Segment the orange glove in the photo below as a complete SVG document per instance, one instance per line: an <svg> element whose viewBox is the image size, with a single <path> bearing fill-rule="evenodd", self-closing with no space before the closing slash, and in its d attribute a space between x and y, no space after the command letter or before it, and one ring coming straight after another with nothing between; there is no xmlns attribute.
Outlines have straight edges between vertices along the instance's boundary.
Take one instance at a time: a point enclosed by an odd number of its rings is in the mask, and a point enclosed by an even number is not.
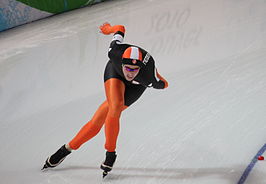
<svg viewBox="0 0 266 184"><path fill-rule="evenodd" d="M100 28L100 32L106 35L110 35L108 34L114 33L118 31L121 31L119 32L125 33L125 29L123 25L119 25L111 26L108 22L106 23L105 23L98 28Z"/></svg>

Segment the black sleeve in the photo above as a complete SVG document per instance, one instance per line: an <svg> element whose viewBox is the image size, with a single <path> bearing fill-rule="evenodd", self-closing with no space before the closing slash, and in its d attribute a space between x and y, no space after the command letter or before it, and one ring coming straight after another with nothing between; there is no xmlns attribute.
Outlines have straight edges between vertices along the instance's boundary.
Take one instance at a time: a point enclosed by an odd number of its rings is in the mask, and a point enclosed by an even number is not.
<svg viewBox="0 0 266 184"><path fill-rule="evenodd" d="M148 87L152 87L156 89L164 89L165 85L165 83L158 78L156 74L156 69L154 59L149 54L148 52L147 55L149 55L150 58L148 60L145 67L146 69L147 70L143 72L148 74L146 76L145 78L148 79L149 83L150 84L146 86Z"/></svg>
<svg viewBox="0 0 266 184"><path fill-rule="evenodd" d="M165 85L165 83L161 80L157 78L156 73L156 67L154 67L152 85L153 88L158 89L164 89Z"/></svg>
<svg viewBox="0 0 266 184"><path fill-rule="evenodd" d="M108 53L108 57L112 60L121 60L122 53L125 48L128 47L127 44L123 44L124 35L125 34L119 31L115 33L114 33L112 41L111 41Z"/></svg>
<svg viewBox="0 0 266 184"><path fill-rule="evenodd" d="M124 33L119 31L115 33L114 32L113 38L111 42L110 47L111 48L117 44L122 44L124 39Z"/></svg>
<svg viewBox="0 0 266 184"><path fill-rule="evenodd" d="M158 89L164 89L165 87L165 83L162 81L160 80L154 83L153 84L153 88Z"/></svg>

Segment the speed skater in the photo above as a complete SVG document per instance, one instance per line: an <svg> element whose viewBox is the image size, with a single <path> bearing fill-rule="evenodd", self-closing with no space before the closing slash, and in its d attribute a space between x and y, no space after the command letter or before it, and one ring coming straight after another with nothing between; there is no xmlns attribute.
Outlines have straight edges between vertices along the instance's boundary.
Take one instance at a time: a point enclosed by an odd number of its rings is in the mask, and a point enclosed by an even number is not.
<svg viewBox="0 0 266 184"><path fill-rule="evenodd" d="M122 25L111 26L109 23L105 23L99 27L101 33L105 35L113 34L113 38L110 44L108 55L109 59L106 66L104 74L104 84L106 99L99 107L90 121L84 125L72 140L63 146L52 155L46 159L45 164L43 168L50 168L55 167L61 163L72 151L79 149L81 145L88 141L98 134L104 124L105 126L105 142L106 156L105 160L100 166L104 171L104 176L110 171L111 171L117 156L116 151L116 146L120 125L120 119L121 113L135 102L137 101L147 88L164 89L168 87L168 82L159 74L152 56L146 51L140 47L128 44L123 44L123 40L125 35L125 27Z"/></svg>

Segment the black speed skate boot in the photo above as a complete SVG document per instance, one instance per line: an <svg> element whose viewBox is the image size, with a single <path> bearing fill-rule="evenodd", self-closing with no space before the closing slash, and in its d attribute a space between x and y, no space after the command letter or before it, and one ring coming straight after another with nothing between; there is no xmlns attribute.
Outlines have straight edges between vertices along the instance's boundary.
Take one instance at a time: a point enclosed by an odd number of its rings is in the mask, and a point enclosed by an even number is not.
<svg viewBox="0 0 266 184"><path fill-rule="evenodd" d="M47 168L52 168L58 166L66 157L68 155L72 152L68 150L65 146L64 144L59 150L49 157L47 159L44 166L43 166L42 170L46 169Z"/></svg>
<svg viewBox="0 0 266 184"><path fill-rule="evenodd" d="M104 162L102 163L100 168L105 171L103 173L103 178L111 171L114 164L117 156L116 153L117 152L108 152L107 150L106 154L106 158Z"/></svg>

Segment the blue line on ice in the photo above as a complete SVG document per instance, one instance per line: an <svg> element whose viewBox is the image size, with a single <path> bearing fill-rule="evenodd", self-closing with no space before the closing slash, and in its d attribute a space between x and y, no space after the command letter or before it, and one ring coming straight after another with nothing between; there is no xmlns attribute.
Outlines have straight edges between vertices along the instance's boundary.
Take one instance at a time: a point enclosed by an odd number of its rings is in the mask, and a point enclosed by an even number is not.
<svg viewBox="0 0 266 184"><path fill-rule="evenodd" d="M243 173L241 177L238 182L238 184L243 184L247 178L249 174L250 173L257 162L258 161L258 157L264 153L266 149L266 144L264 144L264 145L258 152L254 157L251 162L247 167Z"/></svg>

